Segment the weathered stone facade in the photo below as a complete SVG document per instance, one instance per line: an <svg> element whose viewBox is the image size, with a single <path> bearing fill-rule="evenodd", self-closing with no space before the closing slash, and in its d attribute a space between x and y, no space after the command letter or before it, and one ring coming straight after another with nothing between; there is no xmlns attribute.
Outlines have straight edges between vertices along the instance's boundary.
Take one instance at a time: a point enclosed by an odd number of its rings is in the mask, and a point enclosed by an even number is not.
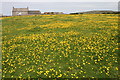
<svg viewBox="0 0 120 80"><path fill-rule="evenodd" d="M32 15L41 14L41 12L37 10L36 12L36 10L32 11L29 11L28 7L26 8L14 8L13 6L12 15L12 16L16 16L25 15Z"/></svg>
<svg viewBox="0 0 120 80"><path fill-rule="evenodd" d="M27 14L32 14L30 15L35 14L41 14L41 12L37 10L31 10L27 12L29 13Z"/></svg>
<svg viewBox="0 0 120 80"><path fill-rule="evenodd" d="M44 12L44 14L65 14L62 12Z"/></svg>
<svg viewBox="0 0 120 80"><path fill-rule="evenodd" d="M13 6L12 15L13 16L24 15L28 15L28 10L29 12L28 8L14 8Z"/></svg>
<svg viewBox="0 0 120 80"><path fill-rule="evenodd" d="M25 15L38 15L42 13L38 10L29 10L27 6L27 8L14 8L13 6L12 15L12 16L16 16ZM65 14L62 12L44 12L44 14L50 14L54 15L59 14Z"/></svg>

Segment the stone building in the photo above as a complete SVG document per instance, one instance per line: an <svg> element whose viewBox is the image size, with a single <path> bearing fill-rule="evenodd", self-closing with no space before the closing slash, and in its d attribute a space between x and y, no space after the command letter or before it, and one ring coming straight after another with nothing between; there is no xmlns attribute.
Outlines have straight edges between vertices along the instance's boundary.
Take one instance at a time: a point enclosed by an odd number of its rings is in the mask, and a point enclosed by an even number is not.
<svg viewBox="0 0 120 80"><path fill-rule="evenodd" d="M29 10L28 6L27 8L14 8L13 6L12 15L12 16L16 16L25 15L34 15L41 14L41 12L37 10Z"/></svg>
<svg viewBox="0 0 120 80"><path fill-rule="evenodd" d="M32 15L37 14L35 15L40 14L42 13L38 10L32 10L28 11L29 16L30 15Z"/></svg>
<svg viewBox="0 0 120 80"><path fill-rule="evenodd" d="M58 14L65 14L62 12L44 12L44 14L55 14L53 15Z"/></svg>

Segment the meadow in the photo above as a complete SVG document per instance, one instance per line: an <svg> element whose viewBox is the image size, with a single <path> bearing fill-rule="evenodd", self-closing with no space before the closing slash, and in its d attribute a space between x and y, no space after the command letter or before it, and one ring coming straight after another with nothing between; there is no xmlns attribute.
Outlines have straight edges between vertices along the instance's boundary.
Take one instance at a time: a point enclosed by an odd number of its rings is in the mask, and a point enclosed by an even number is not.
<svg viewBox="0 0 120 80"><path fill-rule="evenodd" d="M2 18L2 73L2 77L5 78L60 78L114 78L118 77L118 36L119 38L118 31L118 14L80 14L78 15L36 15L22 16L18 16Z"/></svg>

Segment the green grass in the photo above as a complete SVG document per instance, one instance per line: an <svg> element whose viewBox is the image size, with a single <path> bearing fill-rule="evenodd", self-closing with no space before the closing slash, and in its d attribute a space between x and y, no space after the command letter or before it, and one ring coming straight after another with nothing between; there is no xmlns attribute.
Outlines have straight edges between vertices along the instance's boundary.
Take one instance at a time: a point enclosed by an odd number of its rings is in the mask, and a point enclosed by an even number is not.
<svg viewBox="0 0 120 80"><path fill-rule="evenodd" d="M81 14L79 15L51 15L21 16L11 17L2 19L2 56L2 63L3 75L1 75L5 78L28 78L26 77L36 78L40 77L43 78L56 78L60 77L65 78L94 78L92 77L99 78L114 78L118 77L118 60L117 62L118 54L118 44L117 40L119 36L118 35L118 26L117 28L118 22L118 15L116 14Z"/></svg>

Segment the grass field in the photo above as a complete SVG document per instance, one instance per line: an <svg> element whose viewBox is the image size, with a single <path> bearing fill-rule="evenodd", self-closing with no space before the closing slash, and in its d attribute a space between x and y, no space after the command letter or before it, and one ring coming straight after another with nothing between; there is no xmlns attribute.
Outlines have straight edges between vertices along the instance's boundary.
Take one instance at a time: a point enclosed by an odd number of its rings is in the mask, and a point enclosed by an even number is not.
<svg viewBox="0 0 120 80"><path fill-rule="evenodd" d="M118 77L118 63L117 59L118 55L118 31L118 15L116 14L82 14L78 15L42 15L20 16L3 18L2 21L2 64L3 78L36 78L40 77L43 78L60 78L58 77L67 78L114 78Z"/></svg>

